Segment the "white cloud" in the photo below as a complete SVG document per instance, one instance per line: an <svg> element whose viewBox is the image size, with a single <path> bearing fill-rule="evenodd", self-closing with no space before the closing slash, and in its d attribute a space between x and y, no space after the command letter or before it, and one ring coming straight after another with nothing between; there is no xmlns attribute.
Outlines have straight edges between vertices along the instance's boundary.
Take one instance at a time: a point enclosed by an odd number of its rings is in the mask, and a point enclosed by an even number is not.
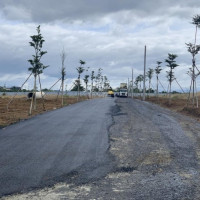
<svg viewBox="0 0 200 200"><path fill-rule="evenodd" d="M29 65L27 61L33 53L33 49L29 46L30 36L36 34L36 26L41 22L41 32L45 39L44 48L48 53L43 57L42 62L46 65L50 65L44 72L43 81L44 87L50 87L60 76L61 63L60 54L64 46L67 54L66 65L68 84L77 77L76 67L78 67L80 59L86 61L86 65L97 72L98 67L103 68L103 73L107 75L110 80L113 87L117 87L119 83L124 81L131 77L131 68L134 67L134 75L136 76L143 72L143 63L144 45L147 45L147 67L155 68L157 60L164 61L167 57L168 52L178 54L177 63L182 65L177 69L177 78L186 89L191 79L185 73L186 69L182 66L189 66L191 63L191 56L187 51L185 43L194 41L194 26L190 23L191 17L198 13L196 7L199 3L193 0L189 1L179 0L175 2L171 0L167 1L162 0L160 1L136 1L128 0L122 1L118 0L104 1L95 1L87 0L78 4L73 1L55 1L51 0L47 1L41 1L19 0L18 4L12 0L9 1L3 0L0 3L1 8L0 11L2 18L0 22L0 48L1 52L0 57L0 74L1 72L0 84L14 85L20 85L24 79L24 74L27 74ZM163 70L162 77L164 86L167 85L165 70ZM198 55L196 64L200 64ZM40 6L38 8L38 2L40 2ZM30 82L29 87L33 86ZM17 77L18 73L21 78Z"/></svg>

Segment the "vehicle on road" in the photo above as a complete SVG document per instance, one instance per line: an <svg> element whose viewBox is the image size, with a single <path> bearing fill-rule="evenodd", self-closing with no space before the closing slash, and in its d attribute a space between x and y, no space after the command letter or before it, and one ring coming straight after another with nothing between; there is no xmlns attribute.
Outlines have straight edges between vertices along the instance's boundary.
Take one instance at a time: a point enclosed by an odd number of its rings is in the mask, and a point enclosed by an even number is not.
<svg viewBox="0 0 200 200"><path fill-rule="evenodd" d="M114 97L114 92L111 90L109 90L107 94L107 96Z"/></svg>
<svg viewBox="0 0 200 200"><path fill-rule="evenodd" d="M117 96L122 97L128 97L127 83L120 83L119 95Z"/></svg>

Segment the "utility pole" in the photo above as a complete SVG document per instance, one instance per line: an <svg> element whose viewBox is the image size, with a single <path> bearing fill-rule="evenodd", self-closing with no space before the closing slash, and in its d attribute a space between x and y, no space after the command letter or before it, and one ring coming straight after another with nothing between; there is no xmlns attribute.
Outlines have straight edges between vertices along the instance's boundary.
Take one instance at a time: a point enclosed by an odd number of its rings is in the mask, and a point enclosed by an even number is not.
<svg viewBox="0 0 200 200"><path fill-rule="evenodd" d="M132 69L132 85L131 89L132 87L131 94L132 99L133 97L133 67Z"/></svg>
<svg viewBox="0 0 200 200"><path fill-rule="evenodd" d="M127 87L128 85L127 89L128 95L129 97L129 89L130 91L129 83L129 79L128 77L128 82Z"/></svg>
<svg viewBox="0 0 200 200"><path fill-rule="evenodd" d="M144 73L143 86L143 101L145 101L145 94L146 90L145 86L146 72L146 46L145 44L144 55Z"/></svg>

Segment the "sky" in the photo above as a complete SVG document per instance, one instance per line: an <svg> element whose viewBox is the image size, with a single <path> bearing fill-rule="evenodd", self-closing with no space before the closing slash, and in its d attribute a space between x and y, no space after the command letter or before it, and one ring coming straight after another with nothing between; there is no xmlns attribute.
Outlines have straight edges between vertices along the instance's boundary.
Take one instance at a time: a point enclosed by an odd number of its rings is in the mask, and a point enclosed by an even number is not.
<svg viewBox="0 0 200 200"><path fill-rule="evenodd" d="M166 75L167 68L165 61L169 52L178 56L176 60L179 66L175 70L175 77L185 91L189 90L191 78L186 74L192 64L191 59L191 54L187 52L186 43L194 43L195 26L191 23L194 16L200 14L200 0L194 0L100 0L11 0L0 0L0 86L21 86L30 73L28 69L30 65L27 60L31 59L34 53L34 49L28 44L31 40L30 36L36 34L36 26L41 25L41 33L45 40L43 47L48 53L44 55L41 61L44 65L50 65L44 71L41 80L43 88L49 88L61 77L61 53L64 48L67 56L65 61L66 73L66 88L69 90L77 76L77 72L76 68L80 66L79 61L82 60L87 63L83 66L90 69L81 76L83 77L86 73L90 74L93 69L96 75L99 68L103 69L102 73L107 76L113 88L119 87L120 82L127 82L128 78L131 79L131 71L133 67L134 79L140 74L143 74L144 60L144 46L147 45L147 68L156 68L156 61L162 61L162 71L160 75L160 80L166 90L168 85ZM33 78L30 78L23 87L29 89L33 89ZM174 81L172 87L173 90L180 90L178 84ZM200 55L196 56L197 67L200 63ZM200 30L198 30L197 43L200 43ZM152 80L152 84L155 88L155 74ZM200 81L197 79L197 87L200 91ZM61 84L57 84L53 89L58 89Z"/></svg>

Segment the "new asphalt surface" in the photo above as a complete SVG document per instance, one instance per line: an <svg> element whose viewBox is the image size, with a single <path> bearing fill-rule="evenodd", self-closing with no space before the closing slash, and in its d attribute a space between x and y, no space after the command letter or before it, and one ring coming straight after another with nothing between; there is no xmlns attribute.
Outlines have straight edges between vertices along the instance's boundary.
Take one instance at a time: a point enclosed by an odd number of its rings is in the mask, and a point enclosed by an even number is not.
<svg viewBox="0 0 200 200"><path fill-rule="evenodd" d="M83 183L100 178L110 171L111 165L109 154L107 152L109 146L108 139L108 128L112 123L112 119L110 113L112 106L114 106L114 100L110 98L98 99L85 101L60 109L42 114L25 121L15 124L0 130L0 196L21 192L52 185L57 182L68 180L73 176L77 176L76 183Z"/></svg>

